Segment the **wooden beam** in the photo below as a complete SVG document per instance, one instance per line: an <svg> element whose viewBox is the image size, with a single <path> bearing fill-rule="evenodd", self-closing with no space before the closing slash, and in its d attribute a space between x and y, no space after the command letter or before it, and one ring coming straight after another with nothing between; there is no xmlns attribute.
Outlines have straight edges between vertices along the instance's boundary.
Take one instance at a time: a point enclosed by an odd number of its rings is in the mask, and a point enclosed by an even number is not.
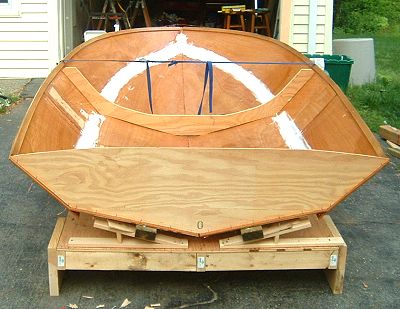
<svg viewBox="0 0 400 309"><path fill-rule="evenodd" d="M337 255L337 259L336 263L337 263L336 269L329 269L329 268L325 270L325 274L333 294L341 294L343 291L344 282L345 270L347 255L347 245L342 238L343 243L339 246L339 250ZM327 226L331 233L335 237L341 237L341 235L334 223L330 217L326 215L321 219L323 224Z"/></svg>
<svg viewBox="0 0 400 309"><path fill-rule="evenodd" d="M261 242L266 239L271 238L275 238L275 242L278 240L279 236L297 231L311 227L311 221L307 218L305 219L299 219L291 220L284 222L280 222L264 226L265 227L256 227L244 229L241 230L241 235L231 237L220 240L220 248L233 246L238 247L238 246L257 242L257 243Z"/></svg>
<svg viewBox="0 0 400 309"><path fill-rule="evenodd" d="M395 157L400 158L400 149L393 148L389 148L387 149L389 153Z"/></svg>
<svg viewBox="0 0 400 309"><path fill-rule="evenodd" d="M400 145L400 130L396 128L389 125L381 125L379 129L379 133L381 137L394 143L398 145Z"/></svg>
<svg viewBox="0 0 400 309"><path fill-rule="evenodd" d="M59 296L59 293L62 281L62 275L63 271L59 269L58 257L57 250L59 241L64 228L65 218L60 216L57 220L56 225L53 231L50 241L48 245L48 266L49 284L50 296Z"/></svg>
<svg viewBox="0 0 400 309"><path fill-rule="evenodd" d="M126 246L126 241L122 240L122 235L139 240L138 244L142 247L144 243L146 243L151 246L154 245L163 245L169 248L188 248L188 240L186 239L174 237L158 233L156 229L117 221L108 219L99 218L95 218L93 226L96 228L104 230L115 233L117 238L118 243L122 243L122 246ZM73 245L81 244L82 240L76 240ZM97 242L101 244L101 239ZM158 247L160 246L153 246Z"/></svg>
<svg viewBox="0 0 400 309"><path fill-rule="evenodd" d="M71 248L105 248L122 249L126 248L145 249L164 249L183 248L187 247L187 239L186 241L186 245L184 244L185 240L181 240L181 243L173 244L161 243L157 243L134 238L124 238L121 243L117 238L112 238L100 237L96 238L88 237L71 237L68 242L68 246Z"/></svg>
<svg viewBox="0 0 400 309"><path fill-rule="evenodd" d="M391 148L400 149L400 146L388 140L386 140L386 142Z"/></svg>

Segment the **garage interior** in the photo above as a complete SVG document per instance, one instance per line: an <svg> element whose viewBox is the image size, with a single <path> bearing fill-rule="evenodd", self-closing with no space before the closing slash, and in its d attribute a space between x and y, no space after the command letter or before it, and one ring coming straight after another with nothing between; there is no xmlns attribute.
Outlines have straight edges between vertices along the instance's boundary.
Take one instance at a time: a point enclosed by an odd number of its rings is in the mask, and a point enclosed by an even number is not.
<svg viewBox="0 0 400 309"><path fill-rule="evenodd" d="M232 14L232 29L241 30L240 15L242 16L245 24L245 31L251 31L251 14L255 15L256 23L261 17L262 13L266 12L268 17L264 24L268 21L269 33L263 29L256 29L252 31L271 36L277 38L278 32L279 0L246 0L242 1L222 0L215 2L204 0L177 0L173 1L139 0L62 0L60 8L61 23L60 28L63 39L61 49L65 55L84 41L84 32L89 31L104 31L108 32L149 26L156 27L168 26L203 27L227 28L226 21L226 16ZM232 5L240 8L229 9ZM257 24L262 24L263 20L259 20ZM224 8L225 14L221 14Z"/></svg>

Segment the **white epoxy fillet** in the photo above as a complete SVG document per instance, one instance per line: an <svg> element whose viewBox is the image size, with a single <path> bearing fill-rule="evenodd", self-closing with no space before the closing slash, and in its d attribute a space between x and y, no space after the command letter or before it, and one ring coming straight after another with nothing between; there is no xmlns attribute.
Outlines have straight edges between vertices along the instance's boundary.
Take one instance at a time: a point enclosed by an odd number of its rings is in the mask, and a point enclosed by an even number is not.
<svg viewBox="0 0 400 309"><path fill-rule="evenodd" d="M92 111L91 115L86 113L87 119L83 128L81 131L81 135L76 144L74 149L85 149L96 148L100 132L100 129L105 119L105 117ZM80 112L84 115L83 111Z"/></svg>
<svg viewBox="0 0 400 309"><path fill-rule="evenodd" d="M277 125L280 133L287 146L291 149L307 150L311 148L295 123L288 113L285 111L272 118Z"/></svg>
<svg viewBox="0 0 400 309"><path fill-rule="evenodd" d="M194 60L218 62L231 62L230 60L212 51L194 45L187 42L187 36L180 32L177 36L175 41L170 43L164 48L142 57L136 58L135 61L143 60L164 61L169 61L179 55L183 55ZM267 86L251 72L246 70L238 64L232 63L215 63L214 66L226 73L231 75L235 79L241 83L252 92L258 102L265 104L275 97ZM121 89L133 78L146 70L146 63L131 62L117 72L109 81L101 91L102 96L111 102L115 102ZM149 62L149 67L160 65L160 63Z"/></svg>

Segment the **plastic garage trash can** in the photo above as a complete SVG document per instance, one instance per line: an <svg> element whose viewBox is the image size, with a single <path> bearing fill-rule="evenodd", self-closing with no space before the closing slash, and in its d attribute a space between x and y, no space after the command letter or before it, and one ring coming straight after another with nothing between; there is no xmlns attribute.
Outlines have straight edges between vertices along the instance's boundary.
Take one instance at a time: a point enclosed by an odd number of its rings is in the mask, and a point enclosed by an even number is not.
<svg viewBox="0 0 400 309"><path fill-rule="evenodd" d="M343 55L333 55L311 54L304 54L312 60L315 59L319 59L324 58L324 69L329 75L344 92L347 90L349 83L350 76L352 64L354 63L354 60L347 56Z"/></svg>

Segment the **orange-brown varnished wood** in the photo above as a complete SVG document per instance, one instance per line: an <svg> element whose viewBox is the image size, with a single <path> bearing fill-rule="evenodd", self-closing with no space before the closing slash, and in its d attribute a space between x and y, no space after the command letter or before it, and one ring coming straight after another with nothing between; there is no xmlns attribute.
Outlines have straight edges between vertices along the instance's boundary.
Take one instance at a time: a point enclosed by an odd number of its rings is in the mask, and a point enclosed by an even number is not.
<svg viewBox="0 0 400 309"><path fill-rule="evenodd" d="M21 146L20 153L26 153L47 151L69 149L73 148L79 137L80 131L69 118L66 114L61 111L48 97L42 95L41 101L37 108L36 112L30 123L30 127L24 140Z"/></svg>
<svg viewBox="0 0 400 309"><path fill-rule="evenodd" d="M369 141L364 136L363 132L357 124L349 111L345 109L341 100L337 97L329 103L303 130L304 135L308 141L312 144L315 149L323 149L325 150L372 155L376 155L373 147Z"/></svg>

